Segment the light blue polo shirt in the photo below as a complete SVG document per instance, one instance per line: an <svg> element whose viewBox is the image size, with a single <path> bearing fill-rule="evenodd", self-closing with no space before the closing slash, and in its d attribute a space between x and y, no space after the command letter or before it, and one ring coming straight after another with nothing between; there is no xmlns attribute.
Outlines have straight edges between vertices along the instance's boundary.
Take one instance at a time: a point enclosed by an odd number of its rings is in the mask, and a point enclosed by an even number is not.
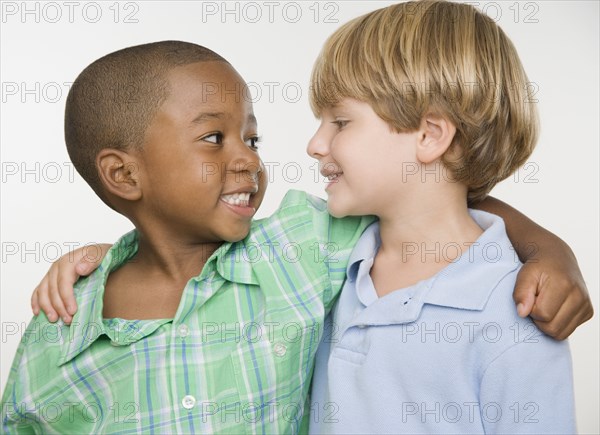
<svg viewBox="0 0 600 435"><path fill-rule="evenodd" d="M345 286L324 332L324 339L318 351L311 400L311 433L562 433L576 432L571 358L568 343L553 340L539 331L531 320L518 317L512 295L520 263L506 234L503 219L491 214L470 209L470 214L484 231L478 240L458 259L431 278L378 299L369 273L380 244L378 223L372 224L363 234L350 257ZM439 247L439 255L451 255L452 246ZM424 251L413 255L436 255Z"/></svg>

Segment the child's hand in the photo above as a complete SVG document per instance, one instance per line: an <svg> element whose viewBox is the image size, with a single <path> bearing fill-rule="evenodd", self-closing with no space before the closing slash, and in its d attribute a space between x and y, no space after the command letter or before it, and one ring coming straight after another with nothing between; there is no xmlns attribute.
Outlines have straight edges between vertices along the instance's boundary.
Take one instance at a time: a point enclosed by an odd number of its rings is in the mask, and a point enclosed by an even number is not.
<svg viewBox="0 0 600 435"><path fill-rule="evenodd" d="M578 326L591 318L593 314L593 307L582 275L573 252L565 242L555 235L541 227L519 212L496 198L489 197L473 206L475 208L499 215L504 219L508 235L520 260L525 264L518 275L513 295L519 315L523 317L530 315L540 330L552 337L561 340L567 338Z"/></svg>
<svg viewBox="0 0 600 435"><path fill-rule="evenodd" d="M41 307L50 322L56 322L60 316L66 324L70 324L73 316L77 310L77 305L75 300L73 286L80 276L86 276L93 272L99 265L111 246L107 244L100 244L83 247L64 255L51 265L49 270L32 294L31 305L34 314L38 315Z"/></svg>
<svg viewBox="0 0 600 435"><path fill-rule="evenodd" d="M593 317L593 309L587 288L573 252L565 243L558 239L559 243L554 243L545 249L541 248L526 261L518 276L513 297L517 305L518 314L522 317L530 315L540 330L556 339L561 340L565 339L581 324Z"/></svg>

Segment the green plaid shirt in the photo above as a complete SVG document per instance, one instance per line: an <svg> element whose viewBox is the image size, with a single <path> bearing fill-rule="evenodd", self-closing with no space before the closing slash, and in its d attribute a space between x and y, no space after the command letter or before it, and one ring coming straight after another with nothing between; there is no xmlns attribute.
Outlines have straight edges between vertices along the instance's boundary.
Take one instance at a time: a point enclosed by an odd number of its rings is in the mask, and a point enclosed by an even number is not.
<svg viewBox="0 0 600 435"><path fill-rule="evenodd" d="M325 202L302 192L290 191L279 209L271 218L255 221L247 238L238 243L225 243L212 255L200 275L187 282L175 318L143 321L102 318L104 284L109 273L132 257L137 249L137 233L133 231L117 241L95 273L75 285L79 309L70 328L60 323L50 324L43 314L35 317L29 326L18 349L2 399L2 428L5 433L37 432L52 433L282 433L306 432L309 415L308 394L315 355L323 330L323 322L342 286L347 260L353 246L373 218L334 219L328 214ZM332 417L332 404L317 404L312 418Z"/></svg>

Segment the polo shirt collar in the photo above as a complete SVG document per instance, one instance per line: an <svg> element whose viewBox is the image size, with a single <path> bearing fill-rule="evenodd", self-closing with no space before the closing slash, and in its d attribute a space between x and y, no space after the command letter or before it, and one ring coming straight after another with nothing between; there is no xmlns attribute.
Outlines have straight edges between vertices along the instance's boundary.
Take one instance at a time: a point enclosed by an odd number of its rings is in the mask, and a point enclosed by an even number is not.
<svg viewBox="0 0 600 435"><path fill-rule="evenodd" d="M484 231L480 236L458 260L450 264L437 274L406 289L392 293L372 303L373 310L365 310L353 320L351 324L370 324L374 325L411 322L418 318L424 304L428 304L467 310L483 310L492 292L504 277L519 267L520 262L506 234L504 222L500 217L486 212L469 209L470 215ZM364 232L351 255L347 270L348 280L355 284L361 261L373 259L380 245L379 224L375 222ZM358 290L353 284L357 299L361 300Z"/></svg>
<svg viewBox="0 0 600 435"><path fill-rule="evenodd" d="M171 319L161 319L140 322L139 326L133 321L123 321L103 322L103 299L106 281L110 273L130 259L137 253L138 245L138 232L134 230L120 238L108 252L98 268L89 276L78 281L75 286L78 303L78 312L74 315L71 325L68 329L68 338L62 342L61 357L58 366L68 362L85 350L102 335L107 335L115 344L126 345L137 341L153 332ZM245 284L258 284L252 270L252 253L248 251L246 244L242 242L235 243L225 243L217 249L209 259L205 268L210 268L212 262L217 272L223 279L233 282ZM201 280L200 275L191 279ZM123 327L128 328L123 332Z"/></svg>
<svg viewBox="0 0 600 435"><path fill-rule="evenodd" d="M381 244L379 225L378 220L367 227L361 236L350 255L348 265L346 271L347 278L351 283L356 281L359 268L362 261L374 258Z"/></svg>
<svg viewBox="0 0 600 435"><path fill-rule="evenodd" d="M518 257L507 236L503 219L498 216L482 211L469 209L470 215L484 231L481 235L458 260L450 264L432 278L430 285L430 290L424 295L423 302L429 304L469 310L483 310L491 294L502 279L520 266Z"/></svg>

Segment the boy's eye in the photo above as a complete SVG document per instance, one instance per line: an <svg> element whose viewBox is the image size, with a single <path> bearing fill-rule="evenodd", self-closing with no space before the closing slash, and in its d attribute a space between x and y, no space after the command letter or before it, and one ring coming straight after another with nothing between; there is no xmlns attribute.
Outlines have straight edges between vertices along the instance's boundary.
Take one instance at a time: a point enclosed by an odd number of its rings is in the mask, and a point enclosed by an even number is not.
<svg viewBox="0 0 600 435"><path fill-rule="evenodd" d="M206 136L200 139L203 141L212 143L217 144L222 144L223 140L223 134L219 133L213 133L211 134Z"/></svg>
<svg viewBox="0 0 600 435"><path fill-rule="evenodd" d="M346 120L337 119L334 121L331 122L339 128L337 129L341 129L345 127L350 121Z"/></svg>
<svg viewBox="0 0 600 435"><path fill-rule="evenodd" d="M251 148L255 150L258 150L259 146L258 145L261 141L262 143L262 138L257 136L258 137L252 137L245 140L246 144Z"/></svg>

